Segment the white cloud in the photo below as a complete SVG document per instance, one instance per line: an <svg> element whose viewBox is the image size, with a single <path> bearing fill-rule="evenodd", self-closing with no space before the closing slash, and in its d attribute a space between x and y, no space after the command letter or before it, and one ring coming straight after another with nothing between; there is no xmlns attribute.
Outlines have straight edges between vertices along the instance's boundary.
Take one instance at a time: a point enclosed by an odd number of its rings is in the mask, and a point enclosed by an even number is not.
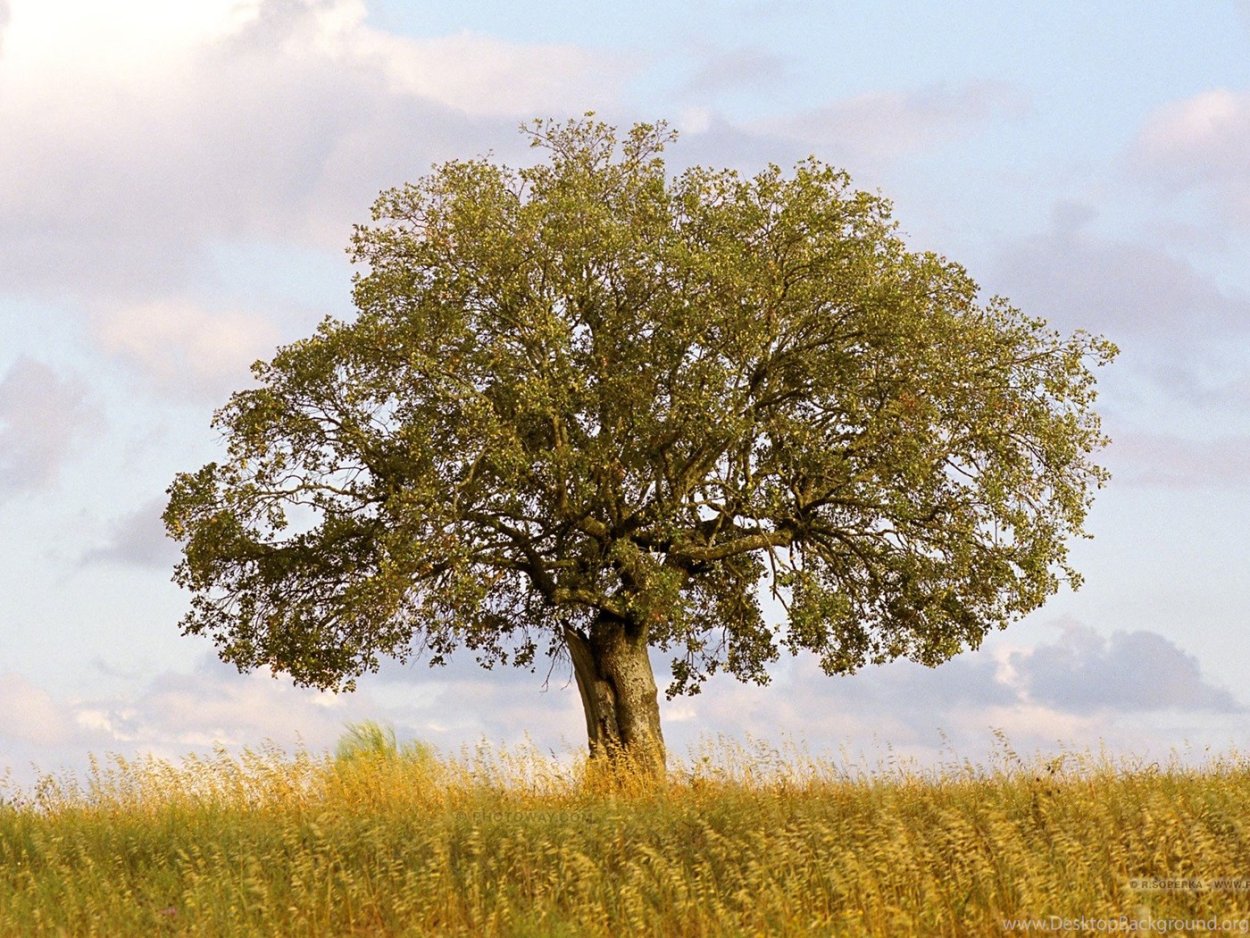
<svg viewBox="0 0 1250 938"><path fill-rule="evenodd" d="M64 768L81 773L91 754L153 755L170 759L223 746L236 752L271 744L288 751L303 749L316 753L332 749L348 723L369 719L393 725L401 740L421 739L449 753L484 739L508 745L521 744L528 730L548 748L564 755L570 746L580 746L583 726L576 689L555 685L551 694L540 693L541 678L526 672L485 672L466 663L448 673L421 667L419 676L409 671L402 681L365 680L356 694L335 694L294 686L288 677L261 669L243 675L209 654L190 672L166 671L144 678L103 670L128 684L127 689L103 696L53 696L19 674L0 677L0 734L11 743L0 756L0 779L11 769L21 784L33 780L29 762L46 771Z"/></svg>
<svg viewBox="0 0 1250 938"><path fill-rule="evenodd" d="M1113 340L1144 339L1155 344L1171 358L1184 346L1224 332L1250 328L1250 299L1220 289L1185 260L1143 243L1102 238L1085 230L1094 213L1080 205L1057 204L1051 230L1005 245L998 257L993 284L994 291L1004 293L1031 315L1041 316L1066 330L1080 328L1107 333Z"/></svg>
<svg viewBox="0 0 1250 938"><path fill-rule="evenodd" d="M1013 86L997 82L982 81L953 86L943 84L907 91L876 91L837 101L827 106L763 125L767 131L815 142L837 162L853 167L881 165L916 149L956 140L995 121L1020 118L1030 110L1029 98Z"/></svg>
<svg viewBox="0 0 1250 938"><path fill-rule="evenodd" d="M9 0L11 21L9 53L11 76L17 80L39 78L57 85L84 73L106 76L111 80L156 79L156 73L181 59L190 47L237 29L253 15L255 5L228 0L198 0L194 3L173 4L158 0L128 0L124 3L101 4L87 0Z"/></svg>
<svg viewBox="0 0 1250 938"><path fill-rule="evenodd" d="M261 316L234 311L209 311L182 301L170 301L131 306L97 318L95 332L104 349L136 367L163 390L189 396L202 395L217 398L246 378L250 364L259 358L270 358L279 338L276 327Z"/></svg>
<svg viewBox="0 0 1250 938"><path fill-rule="evenodd" d="M1100 408L1114 443L1105 456L1116 480L1173 487L1244 485L1245 417L1249 384L1243 350L1250 335L1250 294L1225 285L1183 256L1140 237L1116 238L1100 234L1093 222L1097 213L1086 205L1063 202L1056 204L1048 231L1003 243L982 284L987 293L1005 294L1028 315L1041 317L1063 333L1081 329L1105 335L1120 346L1123 355L1098 378L1108 395ZM1210 439L1217 428L1222 431L1222 439Z"/></svg>
<svg viewBox="0 0 1250 938"><path fill-rule="evenodd" d="M1020 753L1051 752L1065 748L1097 748L1104 743L1123 752L1137 752L1199 736L1214 739L1227 730L1227 714L1245 709L1226 691L1205 681L1194 658L1163 636L1145 629L1104 638L1087 626L1068 621L1053 640L1024 647L1008 645L996 635L992 648L966 652L933 669L903 660L845 677L826 677L809 655L782 665L770 687L744 685L722 675L710 680L703 694L662 705L665 718L674 707L681 719L666 722L666 737L677 752L704 736L775 739L776 727L792 727L812 749L873 756L886 748L933 765L953 753L976 760L990 759L998 745L992 731L1001 731Z"/></svg>
<svg viewBox="0 0 1250 938"><path fill-rule="evenodd" d="M360 0L202 0L174 5L160 0L131 0L124 4L100 4L85 0L11 0L13 11L6 68L9 90L19 97L58 93L72 100L82 91L71 86L87 74L112 86L158 95L171 77L194 80L196 76L185 67L262 56L316 60L340 70L376 72L386 77L391 92L430 99L476 116L514 116L554 107L564 110L572 97L601 101L613 97L619 82L629 74L632 65L615 53L604 54L558 44L521 44L469 32L449 36L413 38L391 34L368 26L366 4Z"/></svg>
<svg viewBox="0 0 1250 938"><path fill-rule="evenodd" d="M343 707L340 712L317 704L318 691L294 688L287 678L276 679L264 670L241 676L225 666L211 663L190 674L166 673L158 675L135 697L91 702L79 708L79 714L89 715L119 743L138 743L168 751L217 745L257 747L267 741L286 746L297 745L302 738L316 745L329 745L342 729L343 718L353 708Z"/></svg>
<svg viewBox="0 0 1250 938"><path fill-rule="evenodd" d="M45 745L62 745L73 735L73 727L64 710L48 693L32 684L20 674L8 673L0 676L0 736L17 739L27 743L37 743Z"/></svg>
<svg viewBox="0 0 1250 938"><path fill-rule="evenodd" d="M1069 622L1059 640L1014 654L1011 661L1031 701L1075 713L1086 713L1094 709L1126 711L1195 710L1235 713L1246 710L1227 690L1211 685L1203 678L1197 659L1163 636L1147 630L1119 631L1107 638L1086 626Z"/></svg>
<svg viewBox="0 0 1250 938"><path fill-rule="evenodd" d="M390 93L429 99L476 117L522 117L553 108L564 114L570 104L585 109L574 100L603 102L615 98L618 85L629 75L633 65L620 54L586 50L563 44L521 44L467 31L447 36L413 38L389 33L367 26L367 6L360 0L265 0L251 5L253 14L226 42L225 49L265 49L321 58L347 71L370 70L383 75Z"/></svg>
<svg viewBox="0 0 1250 938"><path fill-rule="evenodd" d="M1208 196L1219 213L1244 224L1250 222L1250 162L1245 158L1250 149L1250 91L1235 91L1221 88L1209 90L1187 99L1170 103L1160 109L1149 118L1135 142L1133 154L1140 169L1167 191L1199 191Z"/></svg>
<svg viewBox="0 0 1250 938"><path fill-rule="evenodd" d="M391 661L382 665L378 676L381 683L362 681L362 685L381 699L391 700L408 712L409 723L425 721L431 741L459 743L479 738L515 743L529 733L542 745L559 750L570 744L579 748L584 740L584 724L579 697L567 662L558 662L552 670L550 660L539 658L534 670L499 665L488 671L478 665L469 651L451 656L448 665L430 668L425 661L414 660L403 666Z"/></svg>
<svg viewBox="0 0 1250 938"><path fill-rule="evenodd" d="M315 752L331 748L348 722L380 716L367 695L334 698L328 707L321 692L293 687L288 679L273 679L266 671L242 675L211 658L191 673L162 672L124 692L105 697L53 696L18 674L0 677L0 732L7 740L20 742L20 753L9 746L0 765L0 778L10 769L21 783L33 779L32 763L44 771L66 769L83 772L89 757L115 753L176 759L190 752L205 752L221 745L236 751L272 744L289 751L304 747Z"/></svg>
<svg viewBox="0 0 1250 938"><path fill-rule="evenodd" d="M230 239L257 238L341 248L379 190L423 174L431 161L483 152L501 140L524 152L515 124L540 112L566 116L611 103L631 71L628 64L568 46L518 44L474 34L414 39L387 34L365 23L363 5L352 0L274 0L240 5L224 0L195 4L92 5L82 0L12 0L13 16L0 62L0 124L6 131L0 154L1 281L6 291L119 296L133 303L178 288L204 273L206 246Z"/></svg>
<svg viewBox="0 0 1250 938"><path fill-rule="evenodd" d="M663 728L672 755L677 759L720 738L781 746L791 741L817 754L843 753L871 760L887 753L934 765L960 759L992 761L1000 745L997 730L1023 755L1107 746L1113 751L1142 754L1185 740L1229 744L1228 715L1246 709L1232 695L1206 681L1193 658L1165 637L1143 630L1103 637L1080 623L1067 622L1053 640L1024 647L997 642L994 648L968 652L934 669L902 661L847 677L824 676L810 656L782 663L771 686L746 685L723 675L710 679L702 695L661 702ZM243 675L209 655L190 673L167 671L140 681L128 677L129 689L105 697L54 698L18 674L0 681L0 732L23 742L22 753L42 766L82 768L88 753L151 753L168 759L222 745L237 750L271 743L285 749L330 750L348 723L371 718L394 726L400 739L422 739L449 753L482 740L514 746L527 739L561 757L584 747L584 724L577 692L565 669L556 668L544 693L543 674L508 668L481 670L464 654L446 668L388 663L355 694L337 695L293 687L288 678L262 670Z"/></svg>
<svg viewBox="0 0 1250 938"><path fill-rule="evenodd" d="M73 444L90 422L93 412L86 400L86 392L76 380L62 377L46 364L21 356L0 381L0 495L45 487L54 481Z"/></svg>
<svg viewBox="0 0 1250 938"><path fill-rule="evenodd" d="M168 571L172 570L180 555L177 545L167 537L161 517L166 503L163 497L149 502L116 520L110 529L108 541L104 545L88 551L83 558L84 563L101 562L117 562L136 566Z"/></svg>
<svg viewBox="0 0 1250 938"><path fill-rule="evenodd" d="M535 114L565 116L614 101L619 84L628 75L630 63L618 55L558 45L521 45L471 33L423 40L406 39L374 31L363 31L352 36L338 51L339 57L358 62L376 60L383 63L393 91L435 100L476 117L508 117Z"/></svg>

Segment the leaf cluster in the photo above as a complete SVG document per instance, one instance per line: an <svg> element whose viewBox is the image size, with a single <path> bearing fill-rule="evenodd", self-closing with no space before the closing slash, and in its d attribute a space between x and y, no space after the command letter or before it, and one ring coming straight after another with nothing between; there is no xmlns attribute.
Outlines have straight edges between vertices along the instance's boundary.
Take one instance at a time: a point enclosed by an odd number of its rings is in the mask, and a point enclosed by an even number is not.
<svg viewBox="0 0 1250 938"><path fill-rule="evenodd" d="M254 368L258 386L235 394L217 416L229 459L175 479L165 522L187 546L175 578L194 593L185 631L212 635L240 668L268 664L312 685L338 686L387 657L425 651L436 662L463 644L489 662L532 664L537 651L559 652L565 628L587 629L597 615L618 618L673 655L673 692L692 691L717 668L760 682L781 649L813 651L830 674L904 656L934 665L1042 603L1064 579L1078 582L1066 554L1106 473L1091 458L1102 445L1092 368L1114 357L1110 342L1082 333L1064 337L1000 299L979 302L977 286L959 264L905 247L884 198L855 190L845 174L811 158L787 174L774 165L754 176L698 167L672 177L660 157L673 135L662 125L637 125L623 137L590 117L569 123L537 122L527 130L547 159L518 171L485 159L445 163L420 181L384 193L353 237L356 319L333 321ZM765 621L761 586L786 610L784 624Z"/></svg>

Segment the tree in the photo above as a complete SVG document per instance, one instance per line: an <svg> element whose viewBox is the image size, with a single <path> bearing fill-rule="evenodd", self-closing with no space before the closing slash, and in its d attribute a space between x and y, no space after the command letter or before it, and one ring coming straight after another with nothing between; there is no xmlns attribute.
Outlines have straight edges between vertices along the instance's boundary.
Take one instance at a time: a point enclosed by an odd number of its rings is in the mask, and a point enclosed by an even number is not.
<svg viewBox="0 0 1250 938"><path fill-rule="evenodd" d="M1044 602L1063 580L1078 584L1066 553L1107 473L1090 459L1103 444L1091 367L1114 357L1111 343L1081 332L1065 338L997 298L979 303L977 286L958 264L904 247L884 198L851 189L848 176L813 159L750 177L699 167L670 177L660 155L673 136L662 125L637 125L624 137L588 116L568 123L536 122L526 130L546 160L518 172L485 159L448 162L417 182L383 193L353 239L355 320L332 321L253 368L257 386L234 394L214 418L228 445L228 459L176 477L164 517L170 535L186 543L174 579L193 593L183 632L213 636L222 657L243 669L266 665L310 686L347 687L385 658L424 654L438 664L456 647L472 648L481 662L534 666L538 652L571 658L592 754L635 758L658 772L665 760L650 646L672 655L670 695L693 692L717 669L762 684L781 649L812 652L831 676L904 656L934 666ZM784 622L767 622L760 597L771 594Z"/></svg>

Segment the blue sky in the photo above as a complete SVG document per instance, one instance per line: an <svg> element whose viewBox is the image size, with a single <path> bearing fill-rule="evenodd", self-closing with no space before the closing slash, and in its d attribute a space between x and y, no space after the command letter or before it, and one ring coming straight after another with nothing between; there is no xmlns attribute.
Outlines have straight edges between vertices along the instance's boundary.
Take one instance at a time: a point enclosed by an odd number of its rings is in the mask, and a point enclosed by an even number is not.
<svg viewBox="0 0 1250 938"><path fill-rule="evenodd" d="M1243 2L811 3L801 0L658 3L438 4L348 0L134 1L0 0L0 760L20 781L38 766L81 768L89 751L170 755L213 746L330 746L348 719L375 718L441 746L531 738L561 753L582 746L578 700L567 673L481 672L467 656L445 670L389 666L351 695L318 694L265 674L239 675L216 661L210 643L177 633L186 600L168 581L175 555L157 520L171 478L220 454L208 420L256 359L309 332L323 315L350 316L347 238L379 190L420 176L437 160L490 153L514 165L530 158L516 126L534 116L570 117L592 109L616 124L665 118L682 132L668 161L756 168L814 155L849 170L858 185L889 195L911 244L961 261L984 288L1063 328L1105 332L1124 352L1100 378L1113 479L1089 519L1094 538L1073 548L1087 585L932 672L906 662L831 680L804 659L780 662L768 689L714 680L700 697L661 703L667 737L679 753L705 733L804 742L816 751L983 758L999 728L1024 752L1100 746L1124 754L1245 747L1250 584L1250 147L1250 4Z"/></svg>

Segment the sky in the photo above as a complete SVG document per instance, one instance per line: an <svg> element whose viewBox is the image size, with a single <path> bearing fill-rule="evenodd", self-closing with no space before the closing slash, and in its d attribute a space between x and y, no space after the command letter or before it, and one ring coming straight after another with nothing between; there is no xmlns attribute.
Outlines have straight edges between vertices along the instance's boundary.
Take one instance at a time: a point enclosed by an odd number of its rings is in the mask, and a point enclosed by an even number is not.
<svg viewBox="0 0 1250 938"><path fill-rule="evenodd" d="M419 178L440 160L488 155L514 166L533 160L517 127L533 117L569 118L591 110L618 127L663 118L680 132L667 162L757 169L813 156L848 170L857 186L889 196L909 245L961 262L982 287L1062 329L1105 333L1123 351L1098 377L1111 478L1071 554L1086 583L935 670L904 661L830 679L809 658L782 659L764 689L715 677L699 696L660 702L666 740L678 758L720 737L870 763L904 758L925 765L1004 758L1004 739L1021 755L1103 751L1122 758L1201 757L1250 747L1250 694L1241 678L1250 664L1250 158L1250 2L1136 0L987 2L728 0L455 4L365 0L0 0L0 774L24 785L40 771L83 771L89 753L172 757L216 747L326 750L352 721L374 719L450 752L475 743L533 744L564 757L585 745L580 704L568 668L482 671L466 653L444 669L390 664L344 695L297 688L283 675L238 672L217 660L210 640L182 636L177 625L189 599L169 581L178 554L158 520L171 478L222 455L209 421L256 360L309 333L324 316L351 317L348 236L381 190Z"/></svg>

